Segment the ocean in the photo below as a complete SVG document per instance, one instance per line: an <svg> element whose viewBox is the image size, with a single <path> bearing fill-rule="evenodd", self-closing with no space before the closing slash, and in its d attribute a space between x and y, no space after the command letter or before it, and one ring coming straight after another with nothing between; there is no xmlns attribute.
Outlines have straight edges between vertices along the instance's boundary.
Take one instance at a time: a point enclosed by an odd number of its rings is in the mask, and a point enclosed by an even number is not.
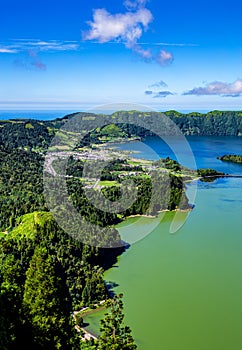
<svg viewBox="0 0 242 350"><path fill-rule="evenodd" d="M44 120L44 121L48 120L52 120L57 118L61 118L69 114L79 111L75 110L15 110L0 110L0 120L19 119L27 119Z"/></svg>

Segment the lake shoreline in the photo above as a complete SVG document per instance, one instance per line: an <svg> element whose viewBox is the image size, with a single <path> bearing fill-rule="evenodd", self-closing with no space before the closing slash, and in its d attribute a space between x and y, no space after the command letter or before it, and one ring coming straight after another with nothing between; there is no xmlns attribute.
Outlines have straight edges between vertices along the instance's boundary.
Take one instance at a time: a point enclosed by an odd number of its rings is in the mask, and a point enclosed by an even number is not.
<svg viewBox="0 0 242 350"><path fill-rule="evenodd" d="M150 215L140 214L136 214L125 217L124 222L128 219L132 218L141 217L149 219L153 219L158 217L159 215L159 214L163 213L184 212L189 212L193 210L193 207L185 209L179 209L179 208L172 210L165 209L160 211L158 211L157 215Z"/></svg>
<svg viewBox="0 0 242 350"><path fill-rule="evenodd" d="M201 191L197 197L196 204L197 210L165 210L164 212L170 212L172 219L176 212L192 212L190 219L179 235L169 236L169 227L171 220L166 221L160 224L159 234L150 235L148 240L132 246L132 254L126 250L126 254L119 255L118 268L112 268L105 271L104 279L114 281L119 285L114 289L115 293L124 292L127 309L127 324L131 326L140 349L144 350L158 348L161 344L161 338L159 330L163 329L162 339L164 348L168 348L171 343L175 347L183 346L187 348L186 339L190 339L189 325L190 319L194 319L194 338L199 350L206 347L210 350L218 345L223 348L223 342L228 344L230 335L239 344L240 333L236 331L235 321L232 328L229 323L224 325L224 307L228 314L234 315L229 304L215 304L220 289L220 284L224 286L224 278L231 278L233 286L237 286L236 278L231 277L240 271L237 260L241 256L236 247L242 242L239 235L231 233L237 244L230 256L233 265L230 271L225 269L225 274L215 283L214 276L220 269L224 258L222 254L231 244L227 228L228 215L232 215L231 221L235 227L239 227L239 210L235 211L240 205L240 198L239 191L235 188L227 189L230 178L241 178L241 168L236 167L227 168L213 157L212 164L210 159L211 147L209 147L207 159L203 153L198 160L198 168L212 168L229 174L214 177L219 180L213 185L209 183L205 186L210 192ZM153 303L154 313L150 312L147 318L142 319L138 317L141 305ZM211 338L202 331L199 323L201 318L210 325L216 336ZM150 225L157 216L142 215L138 214L124 218L123 223L130 218L139 218L144 217ZM200 186L201 177L197 176L190 180L185 180L186 191L198 182ZM220 334L217 330L217 325L231 334L220 341ZM233 292L232 306L240 302L240 293ZM162 313L162 317L151 325L150 320L158 313ZM225 215L221 215L218 203L223 206ZM175 334L182 334L183 340L179 342L179 337L171 337ZM182 309L183 313L177 313L176 304ZM136 228L135 224L129 229L131 233ZM213 152L217 152L217 144L215 143ZM221 189L219 183L223 182L222 177L225 183ZM237 199L234 203L232 208L230 200ZM141 271L146 283L142 283ZM195 295L198 295L198 302L195 304ZM205 340L210 340L209 344L205 346ZM199 280L194 277L199 272ZM170 315L174 317L169 324ZM137 231L140 226L137 219ZM206 294L209 287L210 295ZM199 282L194 285L194 279ZM154 280L154 276L160 276ZM205 157L206 163L202 162ZM216 315L212 314L215 309ZM206 316L210 315L209 321ZM200 300L204 301L202 306ZM231 148L235 145L231 143ZM223 190L223 195L219 194Z"/></svg>

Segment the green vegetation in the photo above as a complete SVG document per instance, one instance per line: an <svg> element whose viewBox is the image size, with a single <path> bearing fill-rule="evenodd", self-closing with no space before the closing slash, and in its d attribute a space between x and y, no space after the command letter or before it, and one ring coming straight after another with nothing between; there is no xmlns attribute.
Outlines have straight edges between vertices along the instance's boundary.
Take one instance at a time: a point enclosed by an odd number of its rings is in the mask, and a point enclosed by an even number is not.
<svg viewBox="0 0 242 350"><path fill-rule="evenodd" d="M9 226L14 226L14 223L17 217L35 210L46 210L46 207L43 194L43 185L42 181L43 173L43 157L36 152L13 149L5 149L0 146L0 204L1 208L0 215L0 230L3 231Z"/></svg>
<svg viewBox="0 0 242 350"><path fill-rule="evenodd" d="M208 168L206 169L198 169L197 172L199 177L202 182L213 182L217 177L226 176L226 174L222 172L219 172L213 169Z"/></svg>
<svg viewBox="0 0 242 350"><path fill-rule="evenodd" d="M0 137L0 144L6 148L11 149L21 149L36 150L40 150L47 149L55 132L54 124L49 128L49 122L43 122L32 120L18 120L18 122L13 121L0 121L1 132Z"/></svg>
<svg viewBox="0 0 242 350"><path fill-rule="evenodd" d="M70 237L58 227L50 213L40 212L23 215L18 221L16 228L9 228L9 232L0 242L0 299L3 304L0 314L4 320L5 348L9 349L18 349L22 343L23 348L46 349L78 349L79 340L74 329L73 320L71 316L72 310L79 309L84 305L91 305L107 298L108 294L102 277L103 271L102 266L107 266L107 261L111 265L114 258L123 250L117 249L100 249L88 246Z"/></svg>
<svg viewBox="0 0 242 350"><path fill-rule="evenodd" d="M66 347L72 348L72 345L77 344L70 316L68 316L68 303L69 295L68 290L62 282L61 277L64 278L58 272L58 262L54 255L48 253L47 248L37 247L35 250L30 262L29 267L26 273L26 278L24 286L23 301L23 313L29 325L32 335L32 341L35 348L51 348L56 349Z"/></svg>
<svg viewBox="0 0 242 350"><path fill-rule="evenodd" d="M68 179L67 184L73 202L83 216L88 220L92 222L98 223L104 226L119 222L121 218L125 218L131 215L141 214L152 215L157 215L160 210L190 209L186 195L182 176L180 171L181 167L177 162L167 158L165 161L166 168L158 168L162 164L156 161L150 171L151 162L148 166L134 165L130 164L129 160L120 159L109 162L104 168L102 162L89 164L90 168L89 175L91 171L98 166L103 170L101 173L101 182L98 182L96 189L83 189L83 183L76 179ZM103 196L111 202L112 210L120 204L116 204L120 199L122 194L122 206L127 209L119 211L119 215L111 212L103 212L90 206L86 197L86 192L91 196L95 196L98 203L102 204ZM80 160L71 159L71 174L80 175L82 170ZM131 181L135 184L136 194L131 192L129 181ZM127 200L133 197L133 205L129 206ZM190 175L194 176L194 171ZM100 191L99 187L102 187Z"/></svg>
<svg viewBox="0 0 242 350"><path fill-rule="evenodd" d="M174 172L180 172L181 170L181 165L175 160L171 159L168 157L164 159L160 159L156 162L154 163L157 165L160 167L161 167L165 168Z"/></svg>
<svg viewBox="0 0 242 350"><path fill-rule="evenodd" d="M226 175L222 172L219 172L213 169L207 168L203 169L198 169L197 172L200 177L204 177L211 176L211 177L216 176L221 176Z"/></svg>
<svg viewBox="0 0 242 350"><path fill-rule="evenodd" d="M99 181L98 184L98 186L104 187L109 186L107 187L112 186L116 186L119 184L115 181L103 180L104 181Z"/></svg>
<svg viewBox="0 0 242 350"><path fill-rule="evenodd" d="M178 126L184 135L192 135L203 136L207 135L226 136L242 136L242 111L212 111L206 114L197 113L193 112L194 113L185 114L174 111L169 111L164 113L168 117ZM150 129L156 128L156 124L152 123L152 119L158 117L162 118L163 113L157 112L145 112L133 111L125 112L119 111L121 112L115 112L112 116L113 119L118 118L128 122L118 125L120 130L116 130L115 137L123 138L140 137L142 138L153 135ZM136 125L129 124L129 116L131 116L138 119L141 115L145 121L146 129ZM176 134L175 130L165 127L166 122L163 117L164 127L164 135L172 135ZM96 133L92 133L90 140L93 144L102 142ZM156 132L160 133L159 128Z"/></svg>
<svg viewBox="0 0 242 350"><path fill-rule="evenodd" d="M163 113L158 112L121 111L113 113L109 119L104 115L98 115L87 113L76 113L51 121L41 121L24 119L0 121L1 134L0 135L0 144L6 148L25 149L37 151L45 151L49 146L54 135L68 120L78 115L86 121L92 121L97 118L109 121L112 119L113 123L97 129L86 135L78 147L82 147L92 144L100 144L112 141L142 138L153 135L150 130L150 126L155 127L152 123L152 119L158 117L162 118ZM172 120L181 130L186 135L195 135L242 136L242 111L213 111L206 114L194 113L185 114L174 111L167 111L164 114ZM63 147L70 146L70 140L69 136L75 136L75 133L62 130L60 136L63 142ZM146 129L136 125L129 124L129 116L136 118L143 117L147 126ZM163 133L173 135L176 131L168 129ZM116 120L123 120L122 124L114 124Z"/></svg>
<svg viewBox="0 0 242 350"><path fill-rule="evenodd" d="M107 249L88 246L70 237L60 229L47 209L43 193L43 156L35 151L40 147L40 142L33 147L26 147L27 140L23 138L18 149L12 144L10 135L8 142L8 147L0 147L1 164L0 169L0 202L1 206L0 221L1 232L0 251L0 323L1 327L0 342L0 349L17 349L22 348L47 349L67 349L90 348L88 344L81 342L78 334L75 330L72 315L73 310L80 309L84 306L91 306L108 298L108 291L103 280L103 270L109 267L116 261L116 257L124 251L117 231L113 228L103 239L112 242L116 241L122 248ZM85 196L81 182L74 178L68 178L68 185L70 196L76 201L76 205L89 221L105 226L114 224L117 220L117 216L109 213L103 215L102 211L92 207ZM79 177L83 166L82 162L70 159L69 172ZM22 122L9 125L20 125L19 133L22 133ZM24 127L24 130L32 131L39 128Z"/></svg>
<svg viewBox="0 0 242 350"><path fill-rule="evenodd" d="M242 162L242 155L235 155L232 154L228 155L224 155L216 158L222 161L231 162L233 163L237 163L241 164Z"/></svg>
<svg viewBox="0 0 242 350"><path fill-rule="evenodd" d="M101 325L100 329L101 333L97 341L93 339L85 343L81 349L106 350L122 350L133 350L137 349L132 336L130 327L124 325L123 321L124 317L123 309L122 294L119 294L108 300L106 304L107 310L104 316L104 320L101 320ZM82 322L82 318L80 316L80 322Z"/></svg>
<svg viewBox="0 0 242 350"><path fill-rule="evenodd" d="M210 135L223 136L242 136L242 111L215 111L210 112L206 114L196 113L183 114L178 112L172 111L164 113L171 118L177 125L185 135L191 135L206 136Z"/></svg>
<svg viewBox="0 0 242 350"><path fill-rule="evenodd" d="M123 310L122 294L119 294L112 299L109 303L110 310L105 316L104 320L101 320L101 335L98 341L98 349L103 350L113 350L117 349L128 350L134 350L137 348L132 337L130 327L124 326L123 321L124 317Z"/></svg>
<svg viewBox="0 0 242 350"><path fill-rule="evenodd" d="M30 123L26 123L25 126L25 128L30 129L34 129L34 126Z"/></svg>
<svg viewBox="0 0 242 350"><path fill-rule="evenodd" d="M123 306L120 296L113 297L109 305L109 313L102 323L100 340L82 341L74 327L73 310L81 311L83 307L91 307L109 298L108 289L103 280L103 271L113 265L125 248L114 225L129 216L138 214L155 215L161 210L190 209L185 192L184 180L194 178L196 174L169 158L153 162L122 157L109 162L99 162L101 174L100 182L96 184L94 170L95 160L88 165L84 159L69 158L66 180L69 198L80 214L87 220L104 228L104 233L99 242L100 246L112 245L118 248L106 249L87 245L81 242L80 237L95 235L94 229L87 232L81 229L75 233L76 240L63 231L56 223L46 204L43 189L43 175L44 155L54 135L72 116L47 122L30 120L0 121L0 206L0 349L13 350L21 348L29 349L72 349L136 349L129 327L123 325ZM150 131L132 124L127 123L113 124L91 131L76 148L85 147L89 152L93 146L109 141L152 135ZM69 136L79 135L65 130L59 136L62 141L62 150L73 145L73 140L69 142ZM102 205L104 197L113 210L103 211L90 203L88 195L94 195L98 204ZM201 169L199 175L203 177L216 175L212 169ZM148 127L155 113L144 113ZM83 113L80 115L87 120L95 120L96 115ZM52 165L58 174L62 177L60 164L56 161ZM170 112L170 116L180 122L181 114ZM112 114L113 123L118 115L127 116L126 111ZM210 121L210 116L188 115L187 118L206 118ZM88 171L89 179L82 179L84 165ZM121 195L123 208L115 213ZM132 111L128 113L139 118L142 112ZM96 188L88 188L87 184L95 183ZM128 198L133 198L133 204L129 205ZM237 113L234 117L238 122L240 117ZM101 147L96 147L96 152L101 152ZM230 122L232 117L225 119ZM133 189L129 183L134 183ZM80 317L78 324L82 322Z"/></svg>

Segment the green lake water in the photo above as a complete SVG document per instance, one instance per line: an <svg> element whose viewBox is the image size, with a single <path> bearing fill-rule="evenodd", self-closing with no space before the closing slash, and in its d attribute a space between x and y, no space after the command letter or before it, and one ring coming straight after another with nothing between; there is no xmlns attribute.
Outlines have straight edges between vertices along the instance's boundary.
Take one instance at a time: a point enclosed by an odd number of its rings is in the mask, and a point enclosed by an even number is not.
<svg viewBox="0 0 242 350"><path fill-rule="evenodd" d="M124 240L129 241L129 237L150 232L145 238L134 244L120 257L118 263L104 274L106 281L115 282L118 286L114 288L114 292L124 292L125 321L132 329L133 335L140 350L242 350L242 189L242 179L228 178L216 180L212 183L198 183L198 188L195 207L180 230L174 234L170 234L170 226L175 213L168 213L163 217L154 219L146 218L132 218L118 226ZM84 319L97 330L99 314ZM241 168L237 166L232 169L239 174Z"/></svg>

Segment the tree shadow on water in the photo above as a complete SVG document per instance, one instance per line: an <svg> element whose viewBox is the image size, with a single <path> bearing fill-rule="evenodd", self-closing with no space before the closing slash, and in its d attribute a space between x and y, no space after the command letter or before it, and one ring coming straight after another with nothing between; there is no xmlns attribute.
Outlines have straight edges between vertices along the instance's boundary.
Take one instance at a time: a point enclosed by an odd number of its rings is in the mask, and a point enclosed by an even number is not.
<svg viewBox="0 0 242 350"><path fill-rule="evenodd" d="M115 282L111 281L106 281L105 283L108 290L109 295L112 299L114 297L115 293L114 289L118 287L120 285Z"/></svg>

